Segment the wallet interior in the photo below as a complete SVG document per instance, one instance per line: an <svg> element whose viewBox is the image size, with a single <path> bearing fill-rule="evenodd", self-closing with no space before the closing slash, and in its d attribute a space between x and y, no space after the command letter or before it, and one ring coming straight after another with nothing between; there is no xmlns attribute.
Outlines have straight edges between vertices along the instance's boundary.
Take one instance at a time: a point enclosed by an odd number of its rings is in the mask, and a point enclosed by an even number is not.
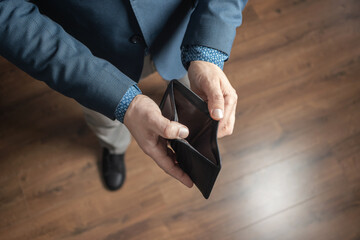
<svg viewBox="0 0 360 240"><path fill-rule="evenodd" d="M188 89L175 80L172 86L168 91L164 100L163 101L162 112L165 117L173 121L176 121L188 127L189 129L189 135L186 139L187 143L193 148L209 160L215 165L220 165L219 153L217 146L217 122L210 117L207 107L207 104L201 99L195 95ZM187 94L187 92L191 92L191 94Z"/></svg>
<svg viewBox="0 0 360 240"><path fill-rule="evenodd" d="M179 122L189 128L189 136L185 139L174 139L168 140L172 149L176 154L176 158L180 166L190 177L206 199L209 197L221 167L220 157L217 145L217 137L218 121L213 120L210 116L207 105L204 101L189 89L176 80L170 82L162 100L160 107L164 116L170 120Z"/></svg>

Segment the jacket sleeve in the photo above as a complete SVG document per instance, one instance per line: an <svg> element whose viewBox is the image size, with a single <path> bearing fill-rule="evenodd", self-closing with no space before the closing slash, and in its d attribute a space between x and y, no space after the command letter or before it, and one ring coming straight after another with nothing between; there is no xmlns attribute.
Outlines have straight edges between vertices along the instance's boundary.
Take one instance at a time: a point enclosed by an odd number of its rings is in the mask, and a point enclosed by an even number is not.
<svg viewBox="0 0 360 240"><path fill-rule="evenodd" d="M0 54L24 71L36 79L43 81L55 90L69 97L73 98L81 104L87 107L103 114L114 120L114 114L117 106L125 93L135 82L129 78L110 63L93 55L87 47L65 32L62 27L50 19L40 13L35 5L24 0L0 0Z"/></svg>
<svg viewBox="0 0 360 240"><path fill-rule="evenodd" d="M198 0L197 4L189 22L182 45L183 46L199 45L219 50L225 53L229 56L236 33L236 28L240 26L242 22L242 12L248 0Z"/></svg>

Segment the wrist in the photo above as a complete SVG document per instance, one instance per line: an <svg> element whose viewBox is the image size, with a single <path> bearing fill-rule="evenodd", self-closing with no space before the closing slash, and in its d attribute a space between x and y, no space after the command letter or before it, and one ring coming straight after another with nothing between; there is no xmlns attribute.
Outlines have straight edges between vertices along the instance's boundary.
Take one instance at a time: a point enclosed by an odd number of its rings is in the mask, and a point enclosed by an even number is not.
<svg viewBox="0 0 360 240"><path fill-rule="evenodd" d="M129 123L130 120L131 122L132 117L137 110L136 108L139 106L139 102L141 102L141 99L147 96L141 94L135 96L128 107L128 108L124 116L124 120L123 122L127 127Z"/></svg>
<svg viewBox="0 0 360 240"><path fill-rule="evenodd" d="M218 65L211 62L209 62L201 60L194 60L189 63L189 70L191 66L192 67L199 67L203 66L202 67L206 66L207 67L216 68L217 70L221 70L222 72L222 67L221 69Z"/></svg>

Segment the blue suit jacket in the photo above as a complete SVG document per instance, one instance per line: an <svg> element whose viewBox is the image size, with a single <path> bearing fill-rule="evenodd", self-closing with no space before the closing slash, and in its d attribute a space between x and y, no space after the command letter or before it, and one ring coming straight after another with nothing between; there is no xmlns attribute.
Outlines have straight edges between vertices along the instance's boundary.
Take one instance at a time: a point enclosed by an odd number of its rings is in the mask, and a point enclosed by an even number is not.
<svg viewBox="0 0 360 240"><path fill-rule="evenodd" d="M34 0L30 2L23 0L0 0L0 54L35 78L45 82L52 88L67 96L73 98L81 104L113 119L115 110L125 92L139 79L145 53L149 52L152 56L158 71L165 79L180 78L186 73L181 63L180 52L181 46L190 45L200 45L214 48L229 54L236 32L236 27L240 26L242 19L242 12L247 0L108 0L104 1L94 0Z"/></svg>

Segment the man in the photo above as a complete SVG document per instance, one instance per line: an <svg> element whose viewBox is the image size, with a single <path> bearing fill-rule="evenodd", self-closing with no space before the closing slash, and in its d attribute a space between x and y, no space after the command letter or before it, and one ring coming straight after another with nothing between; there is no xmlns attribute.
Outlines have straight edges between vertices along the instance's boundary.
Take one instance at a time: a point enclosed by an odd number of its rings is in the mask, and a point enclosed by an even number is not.
<svg viewBox="0 0 360 240"><path fill-rule="evenodd" d="M237 95L222 70L223 64L228 58L237 28L241 23L243 9L247 0L167 0L109 0L105 1L91 0L34 0L30 2L23 0L0 0L0 54L35 78L45 82L52 88L67 96L73 98L85 107L85 117L89 125L98 137L104 149L103 158L103 173L105 182L109 189L114 190L120 188L125 178L124 154L130 141L130 132L144 152L148 155L167 173L190 188L193 184L188 175L184 173L168 154L165 139L186 138L189 132L186 126L170 121L162 116L159 107L149 98L141 93L136 83L154 70L153 63L161 76L167 80L184 78L187 69L191 89L208 102L209 111L212 118L220 121L218 136L222 137L231 134L234 126Z"/></svg>

